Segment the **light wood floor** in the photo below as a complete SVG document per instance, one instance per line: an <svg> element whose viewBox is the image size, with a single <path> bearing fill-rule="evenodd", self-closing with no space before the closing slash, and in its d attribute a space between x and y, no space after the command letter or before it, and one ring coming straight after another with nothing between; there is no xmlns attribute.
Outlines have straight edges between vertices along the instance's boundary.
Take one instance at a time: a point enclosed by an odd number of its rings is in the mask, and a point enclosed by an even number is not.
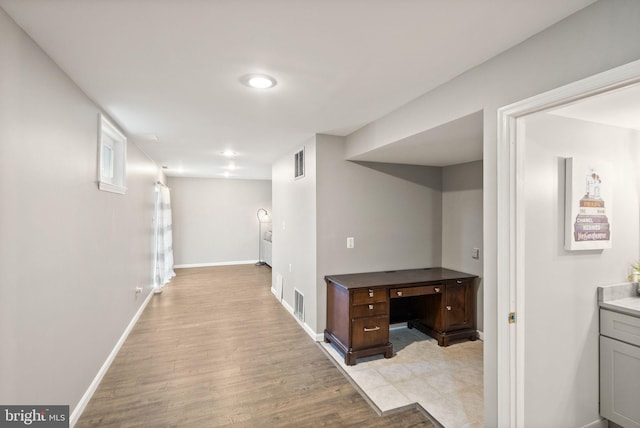
<svg viewBox="0 0 640 428"><path fill-rule="evenodd" d="M362 427L434 427L419 410L411 409L383 417L379 417L270 292L271 271L267 266L242 265L206 268L180 269L177 276L162 294L154 296L122 348L75 427L209 427L220 426L273 427L357 426Z"/></svg>

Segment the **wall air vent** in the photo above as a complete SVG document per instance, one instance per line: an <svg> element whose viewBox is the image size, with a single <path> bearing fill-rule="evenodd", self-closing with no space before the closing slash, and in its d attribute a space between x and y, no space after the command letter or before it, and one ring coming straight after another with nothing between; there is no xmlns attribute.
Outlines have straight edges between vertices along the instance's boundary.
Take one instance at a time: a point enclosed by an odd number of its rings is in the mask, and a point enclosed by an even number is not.
<svg viewBox="0 0 640 428"><path fill-rule="evenodd" d="M296 179L304 177L305 173L305 164L304 147L301 150L295 153L294 158L294 178Z"/></svg>
<svg viewBox="0 0 640 428"><path fill-rule="evenodd" d="M294 316L303 323L304 321L304 295L296 288L294 288Z"/></svg>

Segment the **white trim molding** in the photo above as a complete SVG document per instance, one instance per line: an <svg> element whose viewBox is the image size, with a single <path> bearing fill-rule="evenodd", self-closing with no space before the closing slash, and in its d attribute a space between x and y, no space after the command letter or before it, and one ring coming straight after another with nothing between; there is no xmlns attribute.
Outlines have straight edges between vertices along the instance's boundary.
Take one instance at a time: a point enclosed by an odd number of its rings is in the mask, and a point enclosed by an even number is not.
<svg viewBox="0 0 640 428"><path fill-rule="evenodd" d="M608 428L609 426L609 422L607 419L601 418L588 424L583 427L584 428Z"/></svg>
<svg viewBox="0 0 640 428"><path fill-rule="evenodd" d="M320 333L316 333L306 322L302 322L295 316L293 307L291 307L283 298L280 302L289 313L304 330L315 342L319 342L324 340L324 335Z"/></svg>
<svg viewBox="0 0 640 428"><path fill-rule="evenodd" d="M174 269L186 268L207 267L222 266L233 265L237 265L254 264L258 262L258 260L246 260L244 261L230 261L222 262L204 263L188 264L174 265Z"/></svg>
<svg viewBox="0 0 640 428"><path fill-rule="evenodd" d="M69 419L70 427L73 428L79 419L109 368L124 343L154 294L150 286L150 290L147 296L117 342L93 380L71 414Z"/></svg>
<svg viewBox="0 0 640 428"><path fill-rule="evenodd" d="M497 111L498 130L497 141L497 225L509 225L497 229L497 345L498 365L497 380L498 426L524 427L524 324L525 320L524 303L525 286L524 281L525 256L524 251L524 220L525 212L522 195L524 156L524 146L518 142L522 132L522 123L518 119L531 114L580 100L595 95L640 82L640 61L635 61L503 107ZM508 320L510 312L516 312L516 323L511 325Z"/></svg>
<svg viewBox="0 0 640 428"><path fill-rule="evenodd" d="M100 190L121 194L125 194L127 190L127 187L114 185L103 181L98 182L98 184Z"/></svg>

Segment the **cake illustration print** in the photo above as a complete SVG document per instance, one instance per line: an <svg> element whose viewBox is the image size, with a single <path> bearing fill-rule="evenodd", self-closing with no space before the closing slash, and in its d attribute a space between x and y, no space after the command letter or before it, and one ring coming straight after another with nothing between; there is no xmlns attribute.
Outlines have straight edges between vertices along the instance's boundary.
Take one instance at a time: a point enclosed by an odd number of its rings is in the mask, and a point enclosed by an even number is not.
<svg viewBox="0 0 640 428"><path fill-rule="evenodd" d="M597 159L569 158L565 161L566 172L565 233L565 250L594 250L612 248L612 201L613 177L610 164Z"/></svg>
<svg viewBox="0 0 640 428"><path fill-rule="evenodd" d="M607 216L605 202L601 196L602 178L595 169L591 168L585 178L586 191L584 196L579 200L579 208L574 225L574 238L576 242L585 241L608 241L610 238L610 225Z"/></svg>

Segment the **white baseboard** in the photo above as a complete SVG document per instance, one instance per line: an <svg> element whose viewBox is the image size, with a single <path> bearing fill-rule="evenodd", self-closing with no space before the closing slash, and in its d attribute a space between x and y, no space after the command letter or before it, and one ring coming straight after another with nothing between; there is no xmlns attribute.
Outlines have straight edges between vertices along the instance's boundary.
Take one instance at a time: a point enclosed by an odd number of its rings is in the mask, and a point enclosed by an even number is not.
<svg viewBox="0 0 640 428"><path fill-rule="evenodd" d="M69 420L70 427L73 428L79 419L113 361L133 328L135 325L154 294L153 290L150 290L147 296L116 344L89 386L87 390L71 413Z"/></svg>
<svg viewBox="0 0 640 428"><path fill-rule="evenodd" d="M609 424L607 419L601 418L600 419L583 426L583 428L608 428Z"/></svg>
<svg viewBox="0 0 640 428"><path fill-rule="evenodd" d="M186 268L207 267L222 266L233 265L256 264L259 260L246 260L244 261L228 261L224 262L204 263L188 264L174 265L174 269Z"/></svg>
<svg viewBox="0 0 640 428"><path fill-rule="evenodd" d="M275 281L276 282L272 281L272 292L280 302L283 300L283 277L279 272L275 272Z"/></svg>
<svg viewBox="0 0 640 428"><path fill-rule="evenodd" d="M296 317L295 317L293 308L282 298L281 303L294 319L315 342L324 341L324 335L316 333L308 324L302 322Z"/></svg>
<svg viewBox="0 0 640 428"><path fill-rule="evenodd" d="M479 340L484 341L484 336L483 331L479 331L478 329L477 334L477 336Z"/></svg>
<svg viewBox="0 0 640 428"><path fill-rule="evenodd" d="M294 310L293 309L286 301L287 300L282 299L281 302L282 304L288 312L292 315L294 314ZM297 318L293 317L297 320Z"/></svg>

